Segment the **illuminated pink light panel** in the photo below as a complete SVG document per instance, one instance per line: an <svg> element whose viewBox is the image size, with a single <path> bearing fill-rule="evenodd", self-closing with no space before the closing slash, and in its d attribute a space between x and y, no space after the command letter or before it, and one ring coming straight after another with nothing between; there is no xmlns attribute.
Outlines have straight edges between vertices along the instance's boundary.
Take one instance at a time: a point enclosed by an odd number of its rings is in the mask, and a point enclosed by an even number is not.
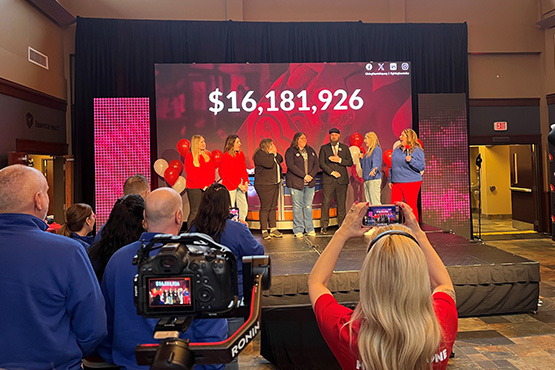
<svg viewBox="0 0 555 370"><path fill-rule="evenodd" d="M149 98L94 98L94 132L95 154L95 193L97 230L105 223L116 200L123 195L123 183L130 175L141 174L147 177L150 185L150 123Z"/></svg>

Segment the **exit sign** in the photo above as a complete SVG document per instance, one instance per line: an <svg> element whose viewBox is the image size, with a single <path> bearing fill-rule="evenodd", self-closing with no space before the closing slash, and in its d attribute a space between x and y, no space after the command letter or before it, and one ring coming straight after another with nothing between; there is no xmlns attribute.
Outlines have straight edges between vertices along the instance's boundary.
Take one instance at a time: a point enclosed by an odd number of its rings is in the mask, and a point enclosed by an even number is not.
<svg viewBox="0 0 555 370"><path fill-rule="evenodd" d="M494 122L494 131L506 131L507 129L507 122L505 121L501 121L499 122Z"/></svg>

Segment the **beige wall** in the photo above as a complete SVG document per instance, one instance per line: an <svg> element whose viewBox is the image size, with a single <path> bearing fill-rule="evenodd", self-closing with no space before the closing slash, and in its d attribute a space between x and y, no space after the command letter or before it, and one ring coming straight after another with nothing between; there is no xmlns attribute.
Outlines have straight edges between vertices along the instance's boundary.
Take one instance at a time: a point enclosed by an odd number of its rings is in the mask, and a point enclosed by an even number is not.
<svg viewBox="0 0 555 370"><path fill-rule="evenodd" d="M64 67L65 61L62 36L63 32L60 28L25 1L21 0L1 0L0 5L0 77L19 84L61 99L66 99L66 91ZM28 45L49 57L49 71L29 62L28 61Z"/></svg>

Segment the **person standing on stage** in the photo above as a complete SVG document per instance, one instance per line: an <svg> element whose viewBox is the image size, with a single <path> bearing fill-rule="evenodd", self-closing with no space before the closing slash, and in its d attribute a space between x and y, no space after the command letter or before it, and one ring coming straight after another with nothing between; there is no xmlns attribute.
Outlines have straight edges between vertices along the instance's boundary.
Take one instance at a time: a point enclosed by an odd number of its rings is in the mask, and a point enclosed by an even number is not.
<svg viewBox="0 0 555 370"><path fill-rule="evenodd" d="M206 143L204 137L200 135L194 135L191 139L191 150L187 155L185 159L185 163L187 194L189 201L190 210L186 223L190 224L196 216L203 193L215 180L215 167L210 155L206 153Z"/></svg>
<svg viewBox="0 0 555 370"><path fill-rule="evenodd" d="M339 142L340 136L340 131L336 127L329 130L330 143L321 146L319 154L319 162L320 166L323 171L323 197L321 217L321 234L327 234L327 228L329 224L329 209L332 195L335 193L337 208L338 226L341 226L346 214L346 196L349 183L349 177L346 168L353 165L353 160L348 146Z"/></svg>
<svg viewBox="0 0 555 370"><path fill-rule="evenodd" d="M411 208L417 220L419 220L417 204L418 196L422 181L422 172L425 168L425 156L421 145L414 130L410 129L404 129L400 136L401 143L393 150L392 154L390 175L391 201L393 203L403 201L407 203Z"/></svg>
<svg viewBox="0 0 555 370"><path fill-rule="evenodd" d="M281 165L283 158L277 151L276 145L272 139L267 138L262 140L253 155L253 159L255 167L254 185L260 200L260 223L263 239L269 239L272 237L280 238L284 236L277 230L276 223L276 210L282 174Z"/></svg>
<svg viewBox="0 0 555 370"><path fill-rule="evenodd" d="M290 191L293 209L293 232L296 237L302 237L304 232L310 236L315 236L312 209L312 204L315 192L316 176L319 170L318 158L314 149L307 145L307 136L302 132L296 132L290 145L285 154L285 158L287 167L286 180L286 184Z"/></svg>
<svg viewBox="0 0 555 370"><path fill-rule="evenodd" d="M237 135L233 134L227 137L224 148L224 153L222 157L222 161L218 170L223 184L229 191L231 200L231 205L236 206L239 210L239 219L246 220L248 210L247 195L249 181L247 172L245 155L241 150L241 141Z"/></svg>
<svg viewBox="0 0 555 370"><path fill-rule="evenodd" d="M381 174L380 170L382 165L382 152L378 138L375 132L368 132L365 136L365 142L368 148L367 152L361 159L362 175L364 182L364 190L367 203L368 202L372 205L381 205Z"/></svg>

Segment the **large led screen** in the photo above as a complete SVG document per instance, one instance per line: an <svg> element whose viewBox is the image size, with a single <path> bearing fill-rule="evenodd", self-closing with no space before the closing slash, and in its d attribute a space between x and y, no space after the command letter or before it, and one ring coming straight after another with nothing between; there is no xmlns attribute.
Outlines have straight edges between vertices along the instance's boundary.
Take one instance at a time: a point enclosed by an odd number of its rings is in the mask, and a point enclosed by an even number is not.
<svg viewBox="0 0 555 370"><path fill-rule="evenodd" d="M184 138L189 139L197 133L205 137L208 150L223 150L225 138L230 134L238 134L241 139L249 168L253 167L251 156L262 138L273 138L280 153L285 153L295 132L302 131L308 136L308 144L318 151L321 145L328 141L328 130L334 126L341 130L341 141L349 144L351 134L375 131L378 135L383 148L390 148L397 139L402 130L412 126L411 87L410 64L406 62L373 62L369 63L303 63L281 64L159 64L155 66L156 80L157 156L166 160L182 159L176 149L177 142Z"/></svg>

